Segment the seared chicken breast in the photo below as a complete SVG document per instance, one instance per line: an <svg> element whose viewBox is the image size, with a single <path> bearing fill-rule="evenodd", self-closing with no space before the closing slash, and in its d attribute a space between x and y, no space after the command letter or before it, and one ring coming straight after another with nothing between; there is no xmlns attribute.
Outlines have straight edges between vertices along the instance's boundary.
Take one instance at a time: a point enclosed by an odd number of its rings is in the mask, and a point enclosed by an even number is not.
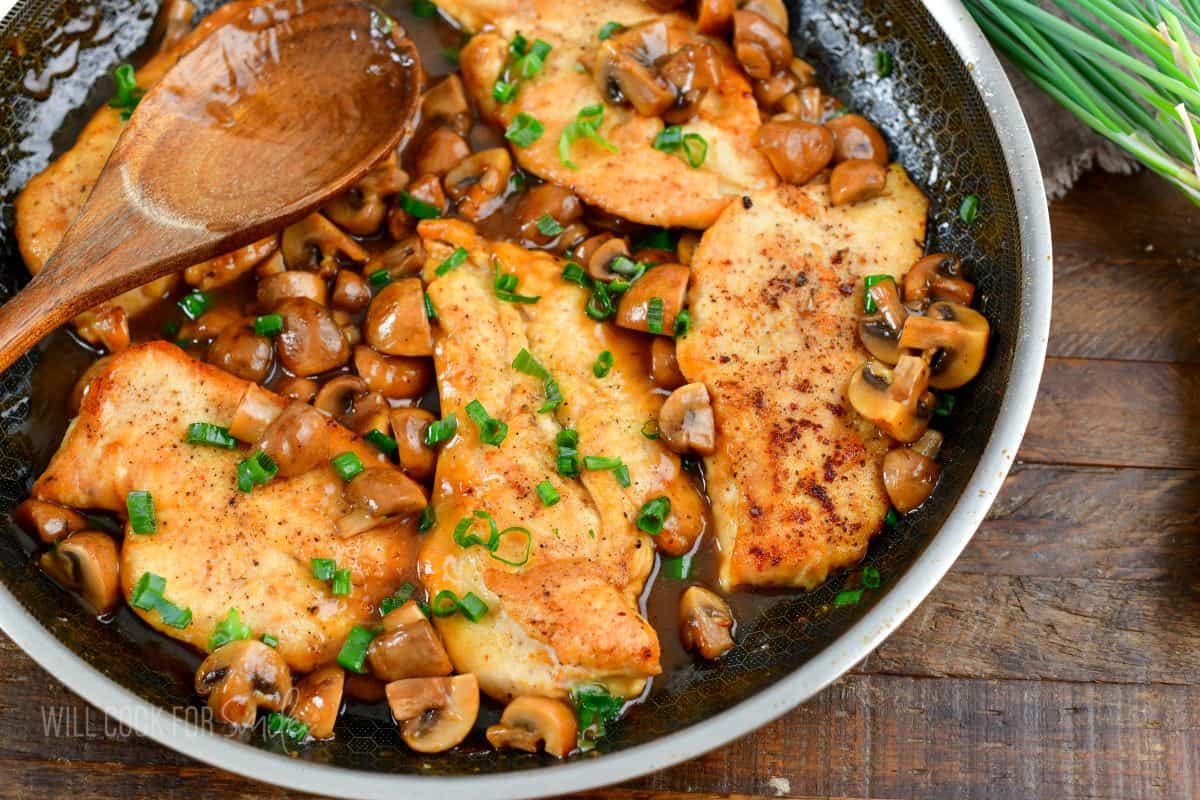
<svg viewBox="0 0 1200 800"><path fill-rule="evenodd" d="M706 459L708 485L721 561L720 580L726 590L741 586L788 586L812 589L833 571L862 559L871 537L880 530L889 505L881 478L881 462L890 442L854 413L843 393L850 374L868 355L857 339L857 320L863 305L862 277L873 273L901 277L922 254L928 203L899 166L891 166L884 195L858 204L831 206L826 184L780 187L750 195L750 202L732 204L705 234L692 261L693 277L689 294L694 330L678 342L678 362L688 380L705 382L711 395L718 433L717 453Z"/></svg>
<svg viewBox="0 0 1200 800"><path fill-rule="evenodd" d="M659 19L665 23L668 53L697 40L694 20L679 12L660 13L638 0L564 2L560 0L439 0L438 6L475 35L460 54L464 83L484 115L504 129L520 114L530 115L544 126L544 133L531 145L512 148L521 166L542 178L572 189L583 201L626 219L654 226L703 228L711 224L733 196L775 184L775 172L754 145L760 117L750 83L723 42L705 38L717 54L718 82L700 104L698 113L683 126L686 132L700 134L708 144L703 165L693 169L680 153L660 152L652 144L665 125L659 117L641 116L628 106L605 105L599 133L616 148L612 151L582 136L562 151L559 139L583 109L605 103L600 81L594 74L600 29L611 21L627 27ZM539 74L522 81L511 102L498 103L492 92L509 59L509 44L518 33L531 43L540 38L552 47Z"/></svg>
<svg viewBox="0 0 1200 800"><path fill-rule="evenodd" d="M151 492L158 530L151 534L136 534L128 525L121 550L120 583L127 600L142 574L149 572L166 579L164 598L194 615L183 630L164 625L157 611L134 609L151 627L204 651L215 626L235 607L256 638L266 632L279 639L279 650L291 668L303 673L334 659L351 627L377 620L378 603L413 576L416 542L413 520L391 523L345 539L335 532L335 522L349 509L342 497L342 479L327 465L288 479L278 478L247 493L237 489L236 464L251 454L244 448L230 450L185 443L189 423L206 422L228 427L249 383L216 368L194 361L173 345L158 342L135 346L113 357L107 368L95 379L59 450L34 486L33 497L77 508L100 509L125 515L127 493L136 490ZM354 451L367 466L387 466L378 452L329 419L330 453ZM351 569L353 587L350 596L333 596L327 583L313 578L312 558L335 559L338 567Z"/></svg>

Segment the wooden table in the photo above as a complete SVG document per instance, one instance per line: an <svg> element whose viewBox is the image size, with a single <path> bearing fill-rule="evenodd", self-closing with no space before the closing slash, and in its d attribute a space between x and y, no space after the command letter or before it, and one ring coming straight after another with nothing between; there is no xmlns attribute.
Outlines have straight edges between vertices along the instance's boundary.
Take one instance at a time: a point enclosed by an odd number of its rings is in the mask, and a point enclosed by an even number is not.
<svg viewBox="0 0 1200 800"><path fill-rule="evenodd" d="M1052 209L1055 252L1055 312L1045 376L1020 458L989 518L950 574L900 630L854 671L805 705L743 740L670 770L593 796L614 799L697 800L734 794L966 800L970 798L1200 798L1200 338L1191 292L1200 299L1200 212L1155 178L1093 175ZM286 792L200 765L136 735L105 737L105 720L5 640L0 643L0 798L284 797ZM56 737L44 731L43 709L64 707L75 713L77 736Z"/></svg>

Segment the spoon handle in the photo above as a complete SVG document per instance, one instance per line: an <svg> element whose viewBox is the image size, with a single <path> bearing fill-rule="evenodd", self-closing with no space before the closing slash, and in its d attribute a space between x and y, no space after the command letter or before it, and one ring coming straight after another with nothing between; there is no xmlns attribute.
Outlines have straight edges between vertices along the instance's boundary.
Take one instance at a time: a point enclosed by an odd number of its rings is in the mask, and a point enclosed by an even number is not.
<svg viewBox="0 0 1200 800"><path fill-rule="evenodd" d="M52 282L42 271L21 291L0 306L0 372L7 370L21 355L32 348L46 335L69 320L78 312L73 303L64 300L63 293L55 290Z"/></svg>

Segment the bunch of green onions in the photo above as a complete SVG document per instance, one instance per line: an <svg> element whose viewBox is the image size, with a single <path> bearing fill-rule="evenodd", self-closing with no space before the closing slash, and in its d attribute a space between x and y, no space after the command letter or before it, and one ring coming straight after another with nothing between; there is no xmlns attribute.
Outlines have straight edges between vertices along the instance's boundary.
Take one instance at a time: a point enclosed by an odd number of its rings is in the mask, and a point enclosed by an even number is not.
<svg viewBox="0 0 1200 800"><path fill-rule="evenodd" d="M1185 192L1194 203L1200 204L1200 147L1197 143L1197 115L1200 111L1200 60L1189 36L1200 37L1200 0L1178 0L1179 6L1165 0L1049 0L1066 18L1058 16L1032 0L965 0L966 6L994 45L1044 90L1093 129Z"/></svg>

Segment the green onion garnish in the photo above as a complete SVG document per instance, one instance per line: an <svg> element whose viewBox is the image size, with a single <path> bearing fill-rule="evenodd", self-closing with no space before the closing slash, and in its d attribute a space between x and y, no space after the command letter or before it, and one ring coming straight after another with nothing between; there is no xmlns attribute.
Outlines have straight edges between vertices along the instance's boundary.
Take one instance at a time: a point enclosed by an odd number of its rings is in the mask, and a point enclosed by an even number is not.
<svg viewBox="0 0 1200 800"><path fill-rule="evenodd" d="M963 200L959 209L959 216L962 221L969 224L974 222L978 218L980 201L979 197L973 194L969 194Z"/></svg>
<svg viewBox="0 0 1200 800"><path fill-rule="evenodd" d="M226 618L218 622L208 640L208 648L210 652L229 642L250 639L253 634L249 626L243 623L237 608L231 608Z"/></svg>
<svg viewBox="0 0 1200 800"><path fill-rule="evenodd" d="M387 286L392 280L390 272L384 267L369 274L368 278L368 282L372 289L377 292Z"/></svg>
<svg viewBox="0 0 1200 800"><path fill-rule="evenodd" d="M504 422L491 417L481 403L476 399L467 404L464 410L468 416L476 425L479 429L480 441L495 446L499 446L507 436L508 425Z"/></svg>
<svg viewBox="0 0 1200 800"><path fill-rule="evenodd" d="M357 625L351 629L337 657L337 663L344 668L360 674L365 673L364 664L368 647L376 634L372 629Z"/></svg>
<svg viewBox="0 0 1200 800"><path fill-rule="evenodd" d="M108 106L121 110L120 119L128 120L137 106L145 91L138 88L136 84L135 74L132 65L125 63L114 68L112 74L115 85L114 95L108 101Z"/></svg>
<svg viewBox="0 0 1200 800"><path fill-rule="evenodd" d="M951 415L955 406L956 400L955 396L950 394L940 394L937 398L934 414L941 417L947 417Z"/></svg>
<svg viewBox="0 0 1200 800"><path fill-rule="evenodd" d="M407 580L394 594L384 599L381 603L380 609L383 615L387 614L403 605L411 599L416 590L416 586Z"/></svg>
<svg viewBox="0 0 1200 800"><path fill-rule="evenodd" d="M237 440L230 436L227 428L209 423L195 422L188 425L186 437L186 442L190 444L203 445L227 449L233 449L237 447Z"/></svg>
<svg viewBox="0 0 1200 800"><path fill-rule="evenodd" d="M545 380L544 387L546 396L546 400L539 409L539 413L546 413L551 411L561 405L564 401L560 388L556 380L552 377Z"/></svg>
<svg viewBox="0 0 1200 800"><path fill-rule="evenodd" d="M534 117L524 112L519 112L505 131L505 138L520 148L526 148L538 141L544 132L544 125Z"/></svg>
<svg viewBox="0 0 1200 800"><path fill-rule="evenodd" d="M142 610L152 610L162 597L166 583L164 578L146 571L139 579L131 593L130 601L131 605Z"/></svg>
<svg viewBox="0 0 1200 800"><path fill-rule="evenodd" d="M512 363L512 367L518 371L531 376L541 379L545 379L550 377L549 372L524 348L522 348Z"/></svg>
<svg viewBox="0 0 1200 800"><path fill-rule="evenodd" d="M493 284L494 294L500 299L510 302L529 304L536 303L541 296L525 296L514 293L519 280L515 274L502 272L502 265L497 259L494 263L495 273Z"/></svg>
<svg viewBox="0 0 1200 800"><path fill-rule="evenodd" d="M545 60L552 48L549 44L539 38L534 43L529 52L520 57L512 66L512 70L521 80L527 80L535 76L543 69Z"/></svg>
<svg viewBox="0 0 1200 800"><path fill-rule="evenodd" d="M514 82L510 82L502 80L497 80L493 86L492 92L492 96L498 103L508 103L514 98L517 90L517 84Z"/></svg>
<svg viewBox="0 0 1200 800"><path fill-rule="evenodd" d="M642 436L650 440L656 440L659 438L660 434L657 421L653 419L650 419L643 425L640 432Z"/></svg>
<svg viewBox="0 0 1200 800"><path fill-rule="evenodd" d="M536 491L543 505L547 507L552 506L560 501L560 494L549 480L544 480L536 486Z"/></svg>
<svg viewBox="0 0 1200 800"><path fill-rule="evenodd" d="M511 58L518 58L522 56L527 52L528 42L522 34L518 32L511 41L508 49Z"/></svg>
<svg viewBox="0 0 1200 800"><path fill-rule="evenodd" d="M169 626L179 629L184 629L188 627L192 620L192 610L185 608L180 608L164 598L155 606L163 623Z"/></svg>
<svg viewBox="0 0 1200 800"><path fill-rule="evenodd" d="M633 280L640 276L644 271L644 267L626 256L620 255L615 258L609 263L608 268L613 272Z"/></svg>
<svg viewBox="0 0 1200 800"><path fill-rule="evenodd" d="M403 192L400 196L400 206L403 211L416 218L421 219L431 219L441 217L441 209L434 205L418 198L407 192Z"/></svg>
<svg viewBox="0 0 1200 800"><path fill-rule="evenodd" d="M866 313L875 313L878 307L870 293L870 290L873 286L886 280L895 280L890 274L875 274L864 277L864 309Z"/></svg>
<svg viewBox="0 0 1200 800"><path fill-rule="evenodd" d="M346 451L337 455L331 459L331 465L334 469L345 481L349 481L364 471L365 468L360 458L354 453L350 451Z"/></svg>
<svg viewBox="0 0 1200 800"><path fill-rule="evenodd" d="M615 307L607 287L602 283L595 283L588 301L585 307L585 312L588 317L596 321L604 321L615 313Z"/></svg>
<svg viewBox="0 0 1200 800"><path fill-rule="evenodd" d="M631 477L627 465L622 463L621 465L612 470L613 475L618 484L619 485L624 488L631 486Z"/></svg>
<svg viewBox="0 0 1200 800"><path fill-rule="evenodd" d="M623 463L619 457L590 456L584 456L583 463L586 470L593 471L599 471L615 469Z"/></svg>
<svg viewBox="0 0 1200 800"><path fill-rule="evenodd" d="M334 559L318 558L312 558L310 561L311 570L314 578L318 580L327 582L333 579L336 568L336 563Z"/></svg>
<svg viewBox="0 0 1200 800"><path fill-rule="evenodd" d="M531 555L532 535L528 529L518 526L512 526L500 532L488 548L490 557L505 564L516 567L523 566L528 562ZM524 537L524 547L517 558L509 558L499 553L504 540L511 534Z"/></svg>
<svg viewBox="0 0 1200 800"><path fill-rule="evenodd" d="M412 5L412 11L414 15L420 18L433 18L437 13L437 6L430 0L413 0Z"/></svg>
<svg viewBox="0 0 1200 800"><path fill-rule="evenodd" d="M878 569L872 566L864 566L862 574L862 585L872 589L877 588L881 585L882 579L881 575Z"/></svg>
<svg viewBox="0 0 1200 800"><path fill-rule="evenodd" d="M647 315L647 323L648 331L653 334L663 334L664 312L663 299L656 297L649 299Z"/></svg>
<svg viewBox="0 0 1200 800"><path fill-rule="evenodd" d="M571 169L579 168L570 158L570 152L573 145L580 139L588 139L611 152L618 152L618 148L598 133L603 120L604 107L601 103L581 109L578 113L576 120L565 127L560 135L558 146L559 155L561 163Z"/></svg>
<svg viewBox="0 0 1200 800"><path fill-rule="evenodd" d="M673 334L675 338L680 338L687 335L690 331L691 327L691 317L689 309L684 308L677 314L673 328Z"/></svg>
<svg viewBox="0 0 1200 800"><path fill-rule="evenodd" d="M674 237L669 230L660 228L649 234L637 240L634 245L634 250L651 249L657 249L674 251L677 247L677 243Z"/></svg>
<svg viewBox="0 0 1200 800"><path fill-rule="evenodd" d="M483 618L488 611L488 607L486 603L472 592L468 592L459 602L459 610L465 618L473 622L477 622Z"/></svg>
<svg viewBox="0 0 1200 800"><path fill-rule="evenodd" d="M577 744L581 751L586 752L594 749L598 741L607 735L607 725L616 720L624 706L624 699L612 696L603 686L591 685L575 688L570 695L571 702L575 709L579 721Z"/></svg>
<svg viewBox="0 0 1200 800"><path fill-rule="evenodd" d="M432 505L427 505L422 511L418 524L418 532L423 533L432 529L436 523L435 513Z"/></svg>
<svg viewBox="0 0 1200 800"><path fill-rule="evenodd" d="M564 268L562 274L562 278L567 281L574 283L584 288L592 288L593 283L591 278L579 264L572 262L568 262Z"/></svg>
<svg viewBox="0 0 1200 800"><path fill-rule="evenodd" d="M431 448L442 442L450 439L455 435L457 428L457 419L456 414L452 413L450 415L441 419L430 423L425 432L424 441L426 445Z"/></svg>
<svg viewBox="0 0 1200 800"><path fill-rule="evenodd" d="M447 617L452 615L458 611L459 607L459 600L456 594L450 590L441 590L434 597L430 603L430 610L433 615L437 617Z"/></svg>
<svg viewBox="0 0 1200 800"><path fill-rule="evenodd" d="M678 125L670 125L658 133L652 143L654 149L667 153L682 153L690 167L697 168L703 164L706 159L708 147L707 141L699 133L684 133L682 127Z"/></svg>
<svg viewBox="0 0 1200 800"><path fill-rule="evenodd" d="M647 501L642 507L637 517L636 524L638 528L652 535L661 533L665 520L670 513L671 507L669 498L663 496Z"/></svg>
<svg viewBox="0 0 1200 800"><path fill-rule="evenodd" d="M595 377L599 378L603 378L607 376L614 365L614 359L613 355L610 351L606 350L600 353L593 365L592 370Z"/></svg>
<svg viewBox="0 0 1200 800"><path fill-rule="evenodd" d="M267 718L267 728L270 733L281 736L293 743L297 744L303 742L309 735L309 726L301 721L282 713L272 711ZM414 4L414 11L417 4L423 0L417 0ZM428 0L423 1L432 7L432 3L428 3Z"/></svg>
<svg viewBox="0 0 1200 800"><path fill-rule="evenodd" d="M178 301L177 305L190 320L195 320L204 314L209 308L211 304L211 299L206 293L199 291L195 291L182 298Z"/></svg>
<svg viewBox="0 0 1200 800"><path fill-rule="evenodd" d="M350 569L337 569L334 573L331 590L333 595L338 596L346 596L351 594L352 586L351 578L352 574Z"/></svg>
<svg viewBox="0 0 1200 800"><path fill-rule="evenodd" d="M667 578L681 580L685 580L690 579L692 571L692 557L689 553L681 556L662 556L662 563L661 574Z"/></svg>
<svg viewBox="0 0 1200 800"><path fill-rule="evenodd" d="M456 248L452 254L439 264L435 271L438 276L443 276L466 261L469 252L461 246Z"/></svg>
<svg viewBox="0 0 1200 800"><path fill-rule="evenodd" d="M279 641L277 637L269 633L263 633L260 638L263 643L273 648L277 648L279 644Z"/></svg>
<svg viewBox="0 0 1200 800"><path fill-rule="evenodd" d="M544 213L536 222L536 227L541 234L548 237L555 237L561 235L564 231L564 227L548 213Z"/></svg>
<svg viewBox="0 0 1200 800"><path fill-rule="evenodd" d="M624 29L624 26L614 21L608 21L599 29L598 38L602 41L607 40L616 33Z"/></svg>
<svg viewBox="0 0 1200 800"><path fill-rule="evenodd" d="M462 518L457 524L452 535L453 541L461 547L466 548L474 546L482 546L490 550L496 545L499 537L498 527L491 515L487 512L482 510L475 510L472 515ZM482 539L476 534L470 532L477 520L485 520L489 527L489 535L487 540Z"/></svg>
<svg viewBox="0 0 1200 800"><path fill-rule="evenodd" d="M398 444L396 440L380 431L373 429L364 436L364 440L368 442L385 454L390 454L394 452L398 449Z"/></svg>
<svg viewBox="0 0 1200 800"><path fill-rule="evenodd" d="M685 159L691 168L696 169L703 165L707 157L708 147L707 141L699 134L695 133L689 133L683 136L682 148L684 153Z"/></svg>
<svg viewBox="0 0 1200 800"><path fill-rule="evenodd" d="M876 71L880 77L889 77L893 70L893 58L891 52L881 49L876 51Z"/></svg>
<svg viewBox="0 0 1200 800"><path fill-rule="evenodd" d="M436 309L429 294L425 293L423 298L426 316L431 321L436 321L438 317Z"/></svg>
<svg viewBox="0 0 1200 800"><path fill-rule="evenodd" d="M150 491L135 490L128 493L126 503L130 526L135 534L151 534L156 532L157 528L154 503Z"/></svg>
<svg viewBox="0 0 1200 800"><path fill-rule="evenodd" d="M278 473L278 465L264 452L259 451L249 458L242 461L237 465L237 484L240 491L249 492L257 485L265 485Z"/></svg>
<svg viewBox="0 0 1200 800"><path fill-rule="evenodd" d="M835 597L833 603L835 607L855 605L859 603L864 593L864 589L858 589L840 591Z"/></svg>
<svg viewBox="0 0 1200 800"><path fill-rule="evenodd" d="M682 147L683 137L683 131L681 126L677 125L672 125L665 128L657 134L652 144L653 148L660 151L670 153L676 152Z"/></svg>
<svg viewBox="0 0 1200 800"><path fill-rule="evenodd" d="M571 429L563 429L556 434L555 442L557 447L557 471L562 475L568 477L578 476L580 469L577 450L578 442L578 431Z"/></svg>
<svg viewBox="0 0 1200 800"><path fill-rule="evenodd" d="M894 527L898 525L900 521L900 517L897 511L893 508L889 508L884 521L885 526L890 527Z"/></svg>
<svg viewBox="0 0 1200 800"><path fill-rule="evenodd" d="M256 335L270 337L277 336L283 332L283 320L280 314L274 313L256 317L254 324L254 331Z"/></svg>

